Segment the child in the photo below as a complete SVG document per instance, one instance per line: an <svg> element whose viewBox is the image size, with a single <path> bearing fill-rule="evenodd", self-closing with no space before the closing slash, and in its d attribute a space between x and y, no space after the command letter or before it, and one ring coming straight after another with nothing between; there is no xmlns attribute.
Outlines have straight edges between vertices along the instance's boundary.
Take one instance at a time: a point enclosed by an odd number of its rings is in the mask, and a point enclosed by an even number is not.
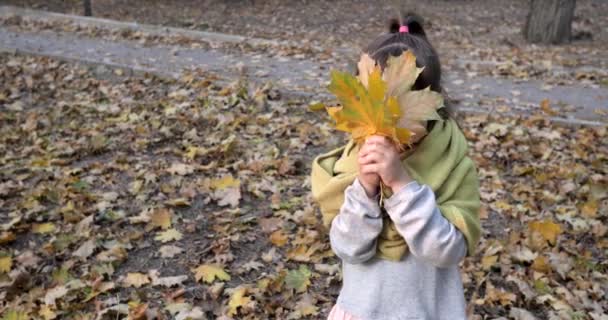
<svg viewBox="0 0 608 320"><path fill-rule="evenodd" d="M382 136L371 136L360 147L351 141L345 146L317 157L314 161L312 171L312 189L314 198L320 205L325 226L329 228L331 248L342 261L343 284L337 301L329 315L329 319L356 319L360 320L393 319L466 320L464 295L458 265L465 256L473 253L480 235L478 212L480 205L478 179L473 162L466 156L467 142L454 120L446 113L442 113L443 120L427 122L428 134L415 140L413 147L400 154L396 147ZM364 51L384 69L389 55L398 56L410 49L416 57L418 66L425 66L414 86L415 91L428 87L441 93L439 60L416 16L408 15L397 21L392 21L388 33L373 41ZM380 187L381 181L388 189L387 195L382 193Z"/></svg>

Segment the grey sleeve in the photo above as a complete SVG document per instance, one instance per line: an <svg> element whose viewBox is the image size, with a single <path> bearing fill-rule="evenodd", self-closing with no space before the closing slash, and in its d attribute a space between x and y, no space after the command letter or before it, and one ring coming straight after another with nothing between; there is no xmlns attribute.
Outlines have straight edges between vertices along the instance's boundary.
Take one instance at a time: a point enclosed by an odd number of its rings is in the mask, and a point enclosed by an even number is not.
<svg viewBox="0 0 608 320"><path fill-rule="evenodd" d="M356 178L352 185L346 188L345 193L345 199L339 213L332 221L329 235L332 250L344 261L353 264L361 263L370 259L375 255L377 246L377 238L381 231L383 223L380 208L378 202L379 195L373 198L369 198L359 180Z"/></svg>
<svg viewBox="0 0 608 320"><path fill-rule="evenodd" d="M456 265L465 257L467 250L466 240L461 232L448 220L442 215L436 203L435 194L429 186L419 184L414 180L405 186L389 198L384 200L384 207L394 223L397 230L405 239L412 254L438 267L448 267Z"/></svg>

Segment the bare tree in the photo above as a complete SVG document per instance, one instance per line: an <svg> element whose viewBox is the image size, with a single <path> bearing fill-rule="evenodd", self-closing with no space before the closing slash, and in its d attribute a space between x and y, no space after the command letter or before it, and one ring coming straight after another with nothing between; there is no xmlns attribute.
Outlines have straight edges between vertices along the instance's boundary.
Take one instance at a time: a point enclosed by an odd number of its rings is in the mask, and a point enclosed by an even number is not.
<svg viewBox="0 0 608 320"><path fill-rule="evenodd" d="M533 43L558 44L571 41L571 26L574 15L575 5L575 0L531 0L530 4L530 8L523 31L526 40Z"/></svg>
<svg viewBox="0 0 608 320"><path fill-rule="evenodd" d="M84 14L86 16L92 16L91 0L83 0Z"/></svg>

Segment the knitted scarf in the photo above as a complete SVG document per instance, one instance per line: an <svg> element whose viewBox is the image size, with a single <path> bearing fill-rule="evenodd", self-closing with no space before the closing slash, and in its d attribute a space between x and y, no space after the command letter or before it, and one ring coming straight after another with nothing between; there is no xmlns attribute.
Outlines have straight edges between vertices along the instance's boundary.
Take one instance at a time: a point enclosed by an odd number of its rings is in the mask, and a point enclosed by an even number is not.
<svg viewBox="0 0 608 320"><path fill-rule="evenodd" d="M480 235L479 211L480 207L479 184L476 169L473 162L466 154L468 148L466 139L453 119L436 122L433 128L412 151L403 153L402 162L411 178L422 184L428 185L435 192L437 205L441 212L466 238L468 250L467 255L473 255ZM337 215L344 201L344 191L358 175L358 167L357 156L359 148L351 139L347 145L321 155L315 158L312 167L311 182L313 197L320 205L324 226L329 229L333 218ZM382 209L383 228L378 238L376 255L387 260L398 261L408 252L407 244L386 212ZM382 197L390 196L390 192Z"/></svg>

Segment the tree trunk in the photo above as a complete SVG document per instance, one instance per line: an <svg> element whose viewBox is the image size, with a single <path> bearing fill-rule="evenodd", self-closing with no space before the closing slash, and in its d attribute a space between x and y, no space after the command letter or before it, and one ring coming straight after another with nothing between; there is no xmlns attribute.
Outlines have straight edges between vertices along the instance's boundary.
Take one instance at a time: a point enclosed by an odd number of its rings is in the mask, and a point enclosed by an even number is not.
<svg viewBox="0 0 608 320"><path fill-rule="evenodd" d="M84 11L84 15L87 16L92 16L91 0L83 0Z"/></svg>
<svg viewBox="0 0 608 320"><path fill-rule="evenodd" d="M524 36L526 40L532 43L557 44L571 41L571 26L574 15L575 4L575 0L531 0L530 10L523 30Z"/></svg>

